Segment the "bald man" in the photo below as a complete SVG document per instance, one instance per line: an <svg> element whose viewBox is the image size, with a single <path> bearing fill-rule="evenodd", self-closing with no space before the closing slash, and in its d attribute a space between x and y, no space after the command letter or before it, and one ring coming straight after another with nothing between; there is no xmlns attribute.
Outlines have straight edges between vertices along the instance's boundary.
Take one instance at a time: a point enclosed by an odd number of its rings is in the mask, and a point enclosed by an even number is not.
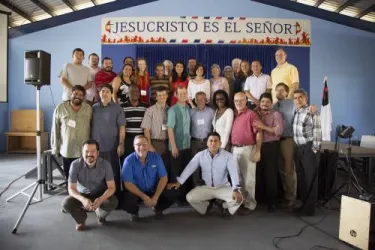
<svg viewBox="0 0 375 250"><path fill-rule="evenodd" d="M287 57L287 54L284 49L281 48L276 51L275 57L277 64L276 68L272 70L271 74L272 86L272 97L274 101L274 103L277 102L276 94L276 90L275 89L277 84L281 83L285 83L289 88L289 92L288 99L293 99L292 97L294 90L299 88L299 74L297 69L294 65L290 64L286 61Z"/></svg>
<svg viewBox="0 0 375 250"><path fill-rule="evenodd" d="M260 153L262 141L262 132L257 130L252 124L256 121L260 122L258 115L253 111L247 108L246 103L246 96L243 92L239 92L234 97L234 101L237 112L233 124L231 134L232 151L235 158L237 158L242 182L241 184L244 201L243 203L244 207L239 210L239 214L245 215L250 214L255 208L257 204L255 197L256 171L256 164L260 159Z"/></svg>

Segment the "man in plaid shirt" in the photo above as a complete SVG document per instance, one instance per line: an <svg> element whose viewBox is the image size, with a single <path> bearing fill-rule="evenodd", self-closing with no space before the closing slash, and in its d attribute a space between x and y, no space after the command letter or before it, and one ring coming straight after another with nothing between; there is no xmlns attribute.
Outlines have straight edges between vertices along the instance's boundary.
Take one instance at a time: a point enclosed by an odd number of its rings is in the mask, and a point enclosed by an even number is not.
<svg viewBox="0 0 375 250"><path fill-rule="evenodd" d="M293 136L296 144L295 155L295 164L297 176L297 188L302 204L298 207L296 207L295 211L304 215L308 215L313 216L315 213L315 204L317 199L318 187L318 159L317 154L319 151L322 139L321 126L320 117L318 113L311 114L307 103L308 98L305 90L301 89L298 89L294 91L293 97L296 108L293 121Z"/></svg>

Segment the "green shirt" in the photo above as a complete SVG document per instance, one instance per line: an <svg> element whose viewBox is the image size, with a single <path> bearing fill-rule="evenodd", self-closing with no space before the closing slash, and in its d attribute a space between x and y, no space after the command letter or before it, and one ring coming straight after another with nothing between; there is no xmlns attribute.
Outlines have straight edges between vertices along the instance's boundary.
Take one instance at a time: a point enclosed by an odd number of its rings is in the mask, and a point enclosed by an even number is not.
<svg viewBox="0 0 375 250"><path fill-rule="evenodd" d="M174 133L175 140L177 147L179 150L188 149L190 148L190 139L191 141L190 132L190 118L189 109L188 105L184 106L179 103L177 103L168 110L168 122L167 124L168 128L172 128ZM172 149L171 144L170 142L169 144L169 149L171 150Z"/></svg>
<svg viewBox="0 0 375 250"><path fill-rule="evenodd" d="M81 157L82 146L83 142L89 139L90 133L90 123L92 114L92 110L91 106L84 102L82 103L81 107L77 112L73 110L70 104L70 101L66 101L66 102L59 104L56 108L53 115L53 119L51 137L51 145L53 154L60 154L66 158L76 158Z"/></svg>

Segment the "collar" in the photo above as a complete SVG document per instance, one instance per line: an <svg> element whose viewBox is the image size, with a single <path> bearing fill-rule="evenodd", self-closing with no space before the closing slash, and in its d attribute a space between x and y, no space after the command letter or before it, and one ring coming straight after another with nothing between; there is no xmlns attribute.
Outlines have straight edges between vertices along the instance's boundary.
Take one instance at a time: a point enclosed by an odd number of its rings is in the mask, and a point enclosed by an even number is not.
<svg viewBox="0 0 375 250"><path fill-rule="evenodd" d="M187 108L187 107L186 103L185 105L180 104L180 102L178 102L174 105L178 105L179 108Z"/></svg>
<svg viewBox="0 0 375 250"><path fill-rule="evenodd" d="M210 151L211 150L207 149L206 150L205 154L210 157L211 157L212 160L214 157ZM216 154L215 156L221 155L220 154L222 150L220 147L219 150Z"/></svg>
<svg viewBox="0 0 375 250"><path fill-rule="evenodd" d="M245 109L243 111L239 112L237 110L237 116L239 116L243 114L247 113L248 109L246 106Z"/></svg>
<svg viewBox="0 0 375 250"><path fill-rule="evenodd" d="M92 167L91 167L86 163L84 159L83 158L84 164L84 166L89 169L95 169L97 166L98 157L97 159L94 166Z"/></svg>
<svg viewBox="0 0 375 250"><path fill-rule="evenodd" d="M112 101L110 101L107 106L104 106L102 102L100 100L100 106L101 108L105 108L113 105L115 103Z"/></svg>
<svg viewBox="0 0 375 250"><path fill-rule="evenodd" d="M288 66L288 62L286 61L283 65L279 66L278 64L277 67L278 68L283 68L287 66Z"/></svg>
<svg viewBox="0 0 375 250"><path fill-rule="evenodd" d="M253 73L252 75L253 77L257 77L257 78L262 76L263 75L262 71L258 77Z"/></svg>
<svg viewBox="0 0 375 250"><path fill-rule="evenodd" d="M167 109L168 107L168 106L166 103L164 108L162 108L162 107L157 101L155 104L158 109Z"/></svg>
<svg viewBox="0 0 375 250"><path fill-rule="evenodd" d="M135 156L138 160L140 162L141 162L140 159L140 158L136 152L134 152ZM148 161L149 156L149 152L147 152L146 161L146 166Z"/></svg>
<svg viewBox="0 0 375 250"><path fill-rule="evenodd" d="M303 111L307 109L309 106L307 105L304 106L300 108L297 108L296 111L297 112Z"/></svg>

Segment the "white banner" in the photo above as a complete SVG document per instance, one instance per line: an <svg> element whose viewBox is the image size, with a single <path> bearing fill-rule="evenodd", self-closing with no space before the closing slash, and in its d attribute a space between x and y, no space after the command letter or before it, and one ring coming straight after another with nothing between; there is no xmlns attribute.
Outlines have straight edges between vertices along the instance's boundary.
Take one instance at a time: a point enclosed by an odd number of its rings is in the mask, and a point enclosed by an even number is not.
<svg viewBox="0 0 375 250"><path fill-rule="evenodd" d="M261 45L300 46L311 46L311 20L291 19L248 18L240 17L120 17L118 18L102 18L101 37L102 44L137 44L141 43L154 44L238 44Z"/></svg>

